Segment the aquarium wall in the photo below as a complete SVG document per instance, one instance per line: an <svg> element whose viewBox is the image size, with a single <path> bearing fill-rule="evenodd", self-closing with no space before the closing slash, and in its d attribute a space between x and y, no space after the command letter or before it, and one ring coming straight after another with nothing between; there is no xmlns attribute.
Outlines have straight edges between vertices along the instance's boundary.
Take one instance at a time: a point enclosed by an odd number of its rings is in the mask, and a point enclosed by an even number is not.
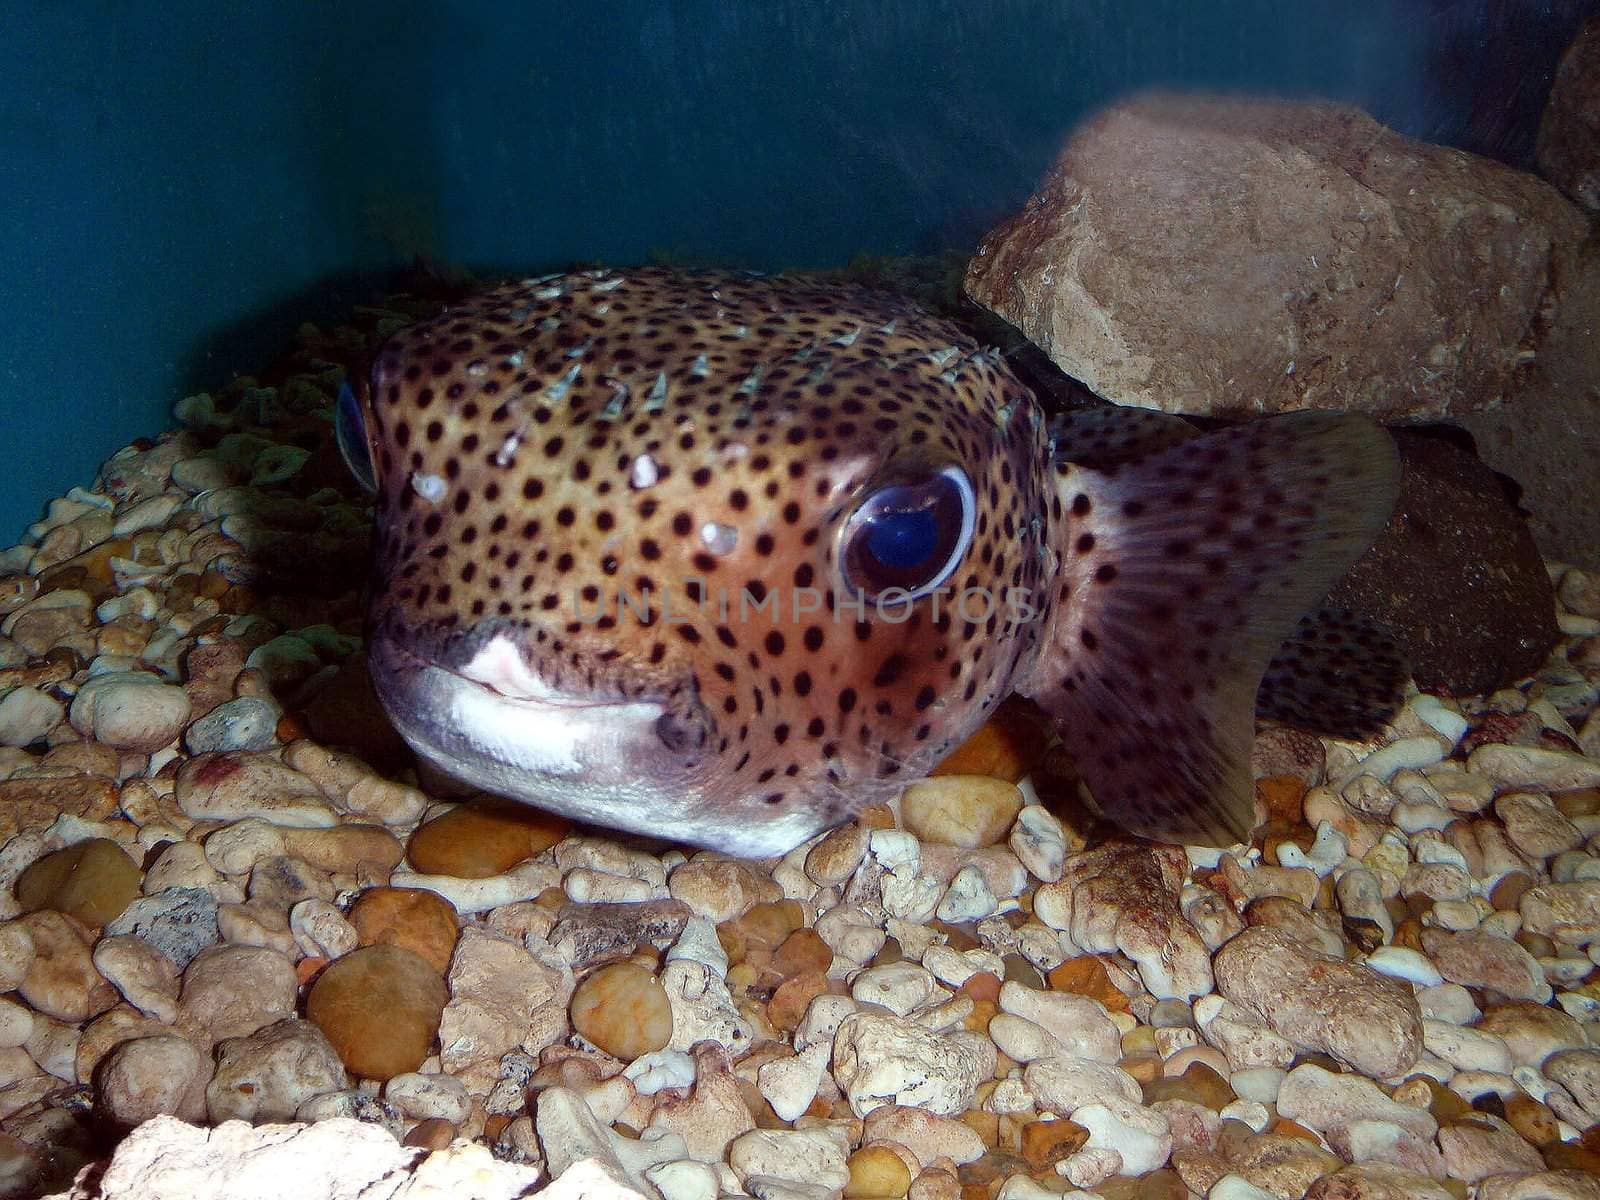
<svg viewBox="0 0 1600 1200"><path fill-rule="evenodd" d="M416 258L481 272L655 258L767 268L841 263L860 253L897 254L963 248L1028 193L1077 119L1118 96L1153 85L1348 99L1401 131L1524 162L1552 66L1588 4L1391 1L1289 7L1271 0L975 0L541 3L149 4L82 1L71 5L0 4L1 259L8 311L0 332L0 406L12 455L0 482L0 531L7 541L37 517L43 499L92 480L96 465L124 442L165 428L173 401L271 353L299 321L331 317Z"/></svg>

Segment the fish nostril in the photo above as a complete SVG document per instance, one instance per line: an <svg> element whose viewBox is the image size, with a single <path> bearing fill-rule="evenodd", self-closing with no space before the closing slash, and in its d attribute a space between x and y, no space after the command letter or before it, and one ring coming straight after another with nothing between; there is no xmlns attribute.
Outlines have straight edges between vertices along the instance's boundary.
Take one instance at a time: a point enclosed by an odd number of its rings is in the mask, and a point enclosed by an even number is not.
<svg viewBox="0 0 1600 1200"><path fill-rule="evenodd" d="M671 713L664 713L655 721L655 731L665 747L670 751L677 753L701 748L706 744L707 731L703 723Z"/></svg>

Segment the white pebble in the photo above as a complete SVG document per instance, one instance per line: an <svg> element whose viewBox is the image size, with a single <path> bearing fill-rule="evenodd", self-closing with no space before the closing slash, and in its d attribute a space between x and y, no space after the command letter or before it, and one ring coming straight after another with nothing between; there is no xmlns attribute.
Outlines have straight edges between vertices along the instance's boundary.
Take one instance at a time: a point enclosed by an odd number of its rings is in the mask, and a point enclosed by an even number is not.
<svg viewBox="0 0 1600 1200"><path fill-rule="evenodd" d="M920 842L912 835L900 830L874 830L869 837L869 851L887 871L914 873L920 869L921 863Z"/></svg>
<svg viewBox="0 0 1600 1200"><path fill-rule="evenodd" d="M1063 871L1066 851L1065 834L1060 821L1043 804L1027 804L1020 810L1009 836L1009 846L1028 871L1043 882L1052 883L1059 880Z"/></svg>
<svg viewBox="0 0 1600 1200"><path fill-rule="evenodd" d="M819 1042L808 1047L797 1055L772 1060L762 1064L757 1073L757 1088L781 1120L793 1121L805 1112L816 1096L831 1053L831 1043Z"/></svg>
<svg viewBox="0 0 1600 1200"><path fill-rule="evenodd" d="M717 935L715 925L708 919L698 916L691 916L671 948L666 952L665 961L669 962L684 959L701 963L719 977L725 977L729 967L729 959Z"/></svg>
<svg viewBox="0 0 1600 1200"><path fill-rule="evenodd" d="M657 898L655 889L648 881L580 867L569 870L562 880L563 891L574 903L595 903L610 902L633 903Z"/></svg>
<svg viewBox="0 0 1600 1200"><path fill-rule="evenodd" d="M1327 821L1322 821L1318 827L1313 845L1309 851L1303 851L1294 842L1285 842L1278 847L1278 857L1280 865L1287 868L1302 867L1312 870L1319 878L1328 875L1345 861L1348 851L1348 840Z"/></svg>
<svg viewBox="0 0 1600 1200"><path fill-rule="evenodd" d="M1394 806L1389 815L1395 827L1409 834L1413 834L1425 829L1442 830L1458 817L1450 810L1431 803L1417 803L1402 801Z"/></svg>
<svg viewBox="0 0 1600 1200"><path fill-rule="evenodd" d="M1458 711L1446 707L1438 697L1423 693L1414 698L1409 706L1418 718L1448 740L1452 749L1465 734L1469 726L1467 718Z"/></svg>
<svg viewBox="0 0 1600 1200"><path fill-rule="evenodd" d="M1058 1164L1057 1170L1077 1188L1090 1188L1095 1187L1121 1172L1123 1168L1122 1156L1115 1148L1090 1145Z"/></svg>
<svg viewBox="0 0 1600 1200"><path fill-rule="evenodd" d="M633 1083L636 1092L641 1095L653 1095L666 1088L688 1088L695 1082L696 1074L695 1061L690 1055L681 1051L666 1049L644 1054L632 1061L621 1073Z"/></svg>
<svg viewBox="0 0 1600 1200"><path fill-rule="evenodd" d="M1443 977L1426 957L1416 950L1400 946L1384 945L1364 958L1365 965L1381 974L1405 980L1423 987L1430 987L1443 983Z"/></svg>
<svg viewBox="0 0 1600 1200"><path fill-rule="evenodd" d="M1239 1120L1258 1133L1263 1132L1271 1122L1271 1116L1265 1105L1256 1101L1244 1099L1238 1099L1226 1105L1220 1112L1221 1118Z"/></svg>
<svg viewBox="0 0 1600 1200"><path fill-rule="evenodd" d="M1401 769L1421 769L1443 760L1445 749L1438 739L1430 736L1402 738L1383 747L1360 761L1360 772L1386 782Z"/></svg>
<svg viewBox="0 0 1600 1200"><path fill-rule="evenodd" d="M969 865L962 868L951 882L938 905L935 915L940 920L956 924L985 919L996 912L997 900L984 875L976 866Z"/></svg>
<svg viewBox="0 0 1600 1200"><path fill-rule="evenodd" d="M918 964L902 961L864 970L857 975L851 984L851 995L857 1002L878 1004L901 1017L949 997L949 993L938 984L930 972Z"/></svg>
<svg viewBox="0 0 1600 1200"><path fill-rule="evenodd" d="M660 1193L664 1200L717 1200L719 1192L717 1171L709 1164L686 1159L652 1166L644 1170L644 1176ZM611 1182L610 1187L620 1195L627 1194L632 1191Z"/></svg>
<svg viewBox="0 0 1600 1200"><path fill-rule="evenodd" d="M1423 1017L1446 1021L1459 1025L1470 1025L1479 1019L1482 1014L1475 1004L1471 995L1464 986L1454 983L1441 983L1421 988L1416 994Z"/></svg>
<svg viewBox="0 0 1600 1200"><path fill-rule="evenodd" d="M1263 1104L1275 1103L1281 1085L1286 1073L1283 1069L1263 1066L1234 1071L1229 1075L1229 1084L1240 1099L1254 1101Z"/></svg>
<svg viewBox="0 0 1600 1200"><path fill-rule="evenodd" d="M1087 1149L1113 1149L1122 1157L1122 1171L1132 1175L1144 1175L1163 1166L1172 1150L1172 1138L1166 1118L1156 1111L1117 1097L1108 1097L1102 1102L1081 1107L1074 1112L1072 1120L1090 1131Z"/></svg>

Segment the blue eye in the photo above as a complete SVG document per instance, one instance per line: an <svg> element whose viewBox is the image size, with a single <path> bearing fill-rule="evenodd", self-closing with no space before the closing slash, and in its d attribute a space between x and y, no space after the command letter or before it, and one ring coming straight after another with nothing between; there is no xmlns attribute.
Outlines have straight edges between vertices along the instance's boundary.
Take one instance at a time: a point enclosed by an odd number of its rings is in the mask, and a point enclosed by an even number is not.
<svg viewBox="0 0 1600 1200"><path fill-rule="evenodd" d="M360 404L348 383L341 383L335 416L335 428L337 444L347 466L360 485L369 492L377 492L377 483L363 415Z"/></svg>
<svg viewBox="0 0 1600 1200"><path fill-rule="evenodd" d="M847 586L871 599L892 589L904 590L914 600L933 591L952 574L971 542L975 524L975 495L963 470L949 466L927 480L884 486L867 497L846 524L841 536L841 565Z"/></svg>

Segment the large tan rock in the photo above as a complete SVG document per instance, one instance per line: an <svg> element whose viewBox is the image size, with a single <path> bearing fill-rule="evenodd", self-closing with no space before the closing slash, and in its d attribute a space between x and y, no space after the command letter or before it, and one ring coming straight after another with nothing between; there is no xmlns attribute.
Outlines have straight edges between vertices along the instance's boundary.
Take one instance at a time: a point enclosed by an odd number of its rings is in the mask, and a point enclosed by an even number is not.
<svg viewBox="0 0 1600 1200"><path fill-rule="evenodd" d="M1153 96L1116 106L1081 127L1022 212L986 237L964 280L969 295L1017 326L1065 370L1114 402L1178 412L1247 415L1320 407L1362 410L1387 419L1478 410L1496 401L1525 369L1552 317L1563 267L1588 231L1581 212L1540 179L1460 151L1414 142L1345 106Z"/></svg>
<svg viewBox="0 0 1600 1200"><path fill-rule="evenodd" d="M1416 1062L1424 1044L1420 1008L1407 986L1362 965L1342 961L1301 944L1282 930L1256 925L1234 938L1217 954L1214 966L1218 992L1254 1014L1302 1051L1326 1053L1358 1071L1381 1079L1405 1074Z"/></svg>

